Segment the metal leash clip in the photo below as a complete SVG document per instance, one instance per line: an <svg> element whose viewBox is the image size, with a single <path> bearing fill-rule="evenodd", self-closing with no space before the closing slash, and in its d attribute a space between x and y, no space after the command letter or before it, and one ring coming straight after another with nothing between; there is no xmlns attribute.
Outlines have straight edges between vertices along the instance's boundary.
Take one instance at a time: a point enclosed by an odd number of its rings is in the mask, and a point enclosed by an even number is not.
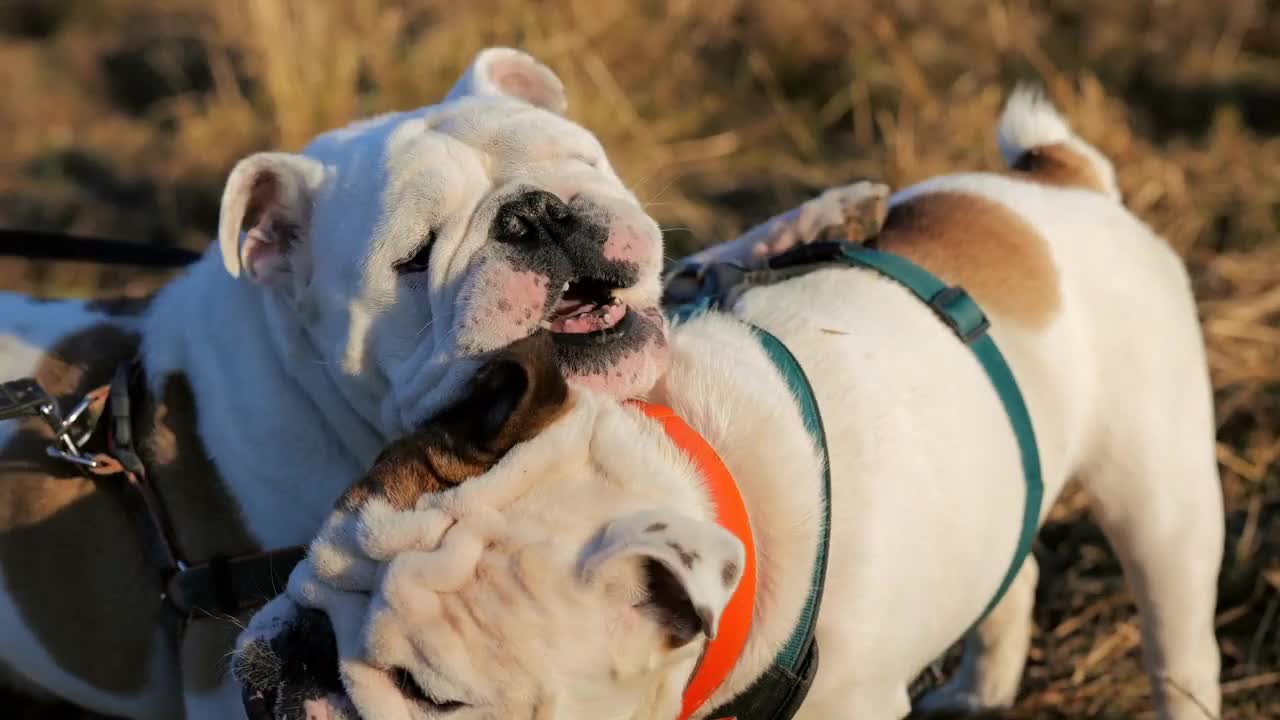
<svg viewBox="0 0 1280 720"><path fill-rule="evenodd" d="M47 454L52 457L91 469L98 467L98 461L80 449L89 441L96 423L90 422L82 432L76 433L76 423L91 408L105 398L105 388L90 393L77 403L65 417L61 414L57 401L44 390L34 378L23 378L0 384L0 420L14 419L37 416L43 418L55 435L56 442L45 449Z"/></svg>

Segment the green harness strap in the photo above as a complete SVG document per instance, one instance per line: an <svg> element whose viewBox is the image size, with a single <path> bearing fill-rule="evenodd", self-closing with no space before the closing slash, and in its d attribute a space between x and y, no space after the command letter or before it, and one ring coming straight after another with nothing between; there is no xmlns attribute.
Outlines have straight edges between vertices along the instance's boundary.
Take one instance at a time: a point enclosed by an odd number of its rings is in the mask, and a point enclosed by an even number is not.
<svg viewBox="0 0 1280 720"><path fill-rule="evenodd" d="M775 659L775 665L790 669L797 668L805 658L807 647L813 636L825 581L830 530L831 473L827 439L816 397L805 373L793 354L778 338L760 327L748 324L766 353L785 380L798 406L807 432L814 444L822 453L822 481L823 523L813 570L809 597L793 632Z"/></svg>
<svg viewBox="0 0 1280 720"><path fill-rule="evenodd" d="M824 267L850 266L870 269L901 284L929 306L978 359L1003 405L1018 444L1026 487L1021 531L1013 558L999 587L977 621L986 617L1010 588L1029 552L1037 529L1043 494L1041 471L1032 422L1012 372L989 333L987 316L963 289L949 285L904 258L843 241L802 246L771 261L767 269L751 271L724 264L684 268L683 273L693 272L693 295L673 293L668 283L668 317L675 323L730 304L749 288L779 282ZM825 583L830 533L830 453L816 397L799 362L781 340L759 326L747 324L791 391L811 439L823 456L823 518L807 602L792 633L768 670L740 695L707 716L714 719L787 720L797 713L817 673L818 653L815 630Z"/></svg>
<svg viewBox="0 0 1280 720"><path fill-rule="evenodd" d="M822 521L807 601L789 638L777 654L770 668L747 689L725 705L715 708L707 717L713 720L788 720L796 714L807 695L818 669L818 650L815 633L825 583L830 533L830 496L831 476L827 441L816 397L798 361L785 345L767 330L747 324L784 380L797 404L805 427L813 443L822 453Z"/></svg>
<svg viewBox="0 0 1280 720"><path fill-rule="evenodd" d="M981 364L1002 403L1018 445L1025 482L1025 496L1021 530L1012 561L997 591L980 616L978 623L991 612L1012 584L1031 549L1038 527L1043 495L1042 473L1033 424L1013 373L988 331L989 323L981 308L962 288L948 285L927 271L904 258L859 245L841 243L842 261L854 266L869 268L901 284L934 310L960 340L966 344Z"/></svg>
<svg viewBox="0 0 1280 720"><path fill-rule="evenodd" d="M667 312L674 321L684 320L720 306L730 296L736 297L751 287L782 281L820 268L843 265L870 269L902 285L930 307L977 358L1002 403L1018 446L1026 488L1020 535L1010 564L998 589L981 614L978 623L991 612L1010 587L1030 551L1038 526L1043 497L1042 475L1033 424L1012 371L989 333L989 322L978 304L961 287L951 286L905 258L847 242L802 246L790 253L800 260L789 262L787 255L775 259L768 270L746 272L738 268L691 268L702 283L696 295ZM782 343L761 328L751 327L791 388L804 415L806 427L824 454L824 463L829 455L815 401L802 369ZM815 597L811 591L811 599L796 635L809 623ZM799 644L795 635L784 652ZM818 567L825 568L825 557L819 557ZM815 579L822 578L815 569Z"/></svg>

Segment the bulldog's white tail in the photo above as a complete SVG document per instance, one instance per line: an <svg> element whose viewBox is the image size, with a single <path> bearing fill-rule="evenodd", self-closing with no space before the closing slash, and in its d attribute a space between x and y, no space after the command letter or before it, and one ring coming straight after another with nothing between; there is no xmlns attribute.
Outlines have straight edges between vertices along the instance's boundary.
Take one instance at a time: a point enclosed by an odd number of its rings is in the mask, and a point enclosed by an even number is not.
<svg viewBox="0 0 1280 720"><path fill-rule="evenodd" d="M1026 174L1031 179L1052 184L1092 189L1117 199L1120 197L1113 165L1102 153L1075 134L1057 109L1039 88L1019 84L1008 98L997 128L997 141L1004 160L1012 169Z"/></svg>

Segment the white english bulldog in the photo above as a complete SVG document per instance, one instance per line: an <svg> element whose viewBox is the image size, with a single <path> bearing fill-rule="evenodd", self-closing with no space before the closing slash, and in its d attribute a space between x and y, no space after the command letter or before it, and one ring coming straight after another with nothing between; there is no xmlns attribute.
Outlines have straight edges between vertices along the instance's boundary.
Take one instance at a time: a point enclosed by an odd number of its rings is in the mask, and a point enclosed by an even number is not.
<svg viewBox="0 0 1280 720"><path fill-rule="evenodd" d="M125 362L139 356L147 390L134 404L135 442L174 530L178 554L189 563L309 542L341 494L389 442L416 427L453 397L488 354L541 330L553 339L547 351L569 381L622 399L648 390L666 366L666 329L658 308L662 254L660 230L613 170L598 140L566 117L564 87L548 68L515 49L483 51L442 103L381 116L318 136L300 154L262 152L237 163L226 184L216 245L199 262L145 303L48 303L0 294L0 379L34 376L68 408ZM114 494L45 454L50 429L34 420L0 423L0 672L24 686L107 714L136 718L225 718L241 713L238 690L225 671L236 628L226 621L198 620L186 628L181 649L169 648L157 571L147 560L134 522Z"/></svg>
<svg viewBox="0 0 1280 720"><path fill-rule="evenodd" d="M756 572L746 645L694 719L745 691L770 665L805 605L819 536L822 456L807 433L794 396L744 319L783 339L809 375L825 422L832 476L830 562L816 636L824 658L799 718L899 719L911 710L907 685L978 618L1005 574L1019 534L1025 494L1022 463L1006 414L979 362L927 306L897 283L864 269L830 268L745 293L730 313L702 315L671 330L669 368L645 399L670 408L700 434L730 470L749 516L755 553L716 520L721 503L681 443L638 406L582 387L568 388L535 337L483 368L465 399L389 450L341 502L282 595L255 616L240 642L236 665L253 719L449 720L672 720L689 716L681 700L709 643L733 630L721 619L753 560ZM1156 713L1177 720L1216 717L1221 705L1213 611L1224 530L1210 390L1196 312L1185 269L1176 254L1121 204L1110 162L1074 134L1050 104L1031 92L1013 94L998 129L1009 172L940 176L894 195L878 244L969 290L990 314L991 331L1020 382L1039 440L1046 496L1041 519L1069 478L1081 480L1137 597ZM1037 564L1028 557L1002 602L971 632L957 677L921 702L928 710L999 708L1014 702L1030 639Z"/></svg>

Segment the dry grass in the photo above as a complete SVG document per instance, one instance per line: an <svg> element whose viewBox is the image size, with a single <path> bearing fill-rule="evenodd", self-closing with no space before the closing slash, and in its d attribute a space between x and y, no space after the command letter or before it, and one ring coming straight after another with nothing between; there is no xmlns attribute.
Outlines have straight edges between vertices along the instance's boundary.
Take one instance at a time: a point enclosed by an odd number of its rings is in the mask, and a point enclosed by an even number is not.
<svg viewBox="0 0 1280 720"><path fill-rule="evenodd" d="M203 247L213 228L221 179L237 157L258 148L296 148L318 131L376 111L413 106L439 98L477 48L494 42L524 46L556 68L570 90L572 116L597 132L618 166L668 232L671 256L725 237L826 185L872 175L900 185L943 171L997 165L991 128L1003 95L1014 79L1038 76L1080 131L1116 161L1127 202L1185 255L1195 277L1218 397L1219 447L1230 526L1219 604L1227 718L1280 717L1280 250L1280 9L1275 1L1194 2L830 0L804 2L572 0L557 3L352 0L348 2L81 0L63 3L13 0L0 5L0 86L6 99L0 110L0 226L36 226ZM1102 538L1086 521L1082 497L1071 496L1057 509L1038 549L1043 566L1036 641L1017 717L1149 717L1132 604ZM57 272L8 264L7 283L49 294L119 288L129 279L87 267Z"/></svg>

